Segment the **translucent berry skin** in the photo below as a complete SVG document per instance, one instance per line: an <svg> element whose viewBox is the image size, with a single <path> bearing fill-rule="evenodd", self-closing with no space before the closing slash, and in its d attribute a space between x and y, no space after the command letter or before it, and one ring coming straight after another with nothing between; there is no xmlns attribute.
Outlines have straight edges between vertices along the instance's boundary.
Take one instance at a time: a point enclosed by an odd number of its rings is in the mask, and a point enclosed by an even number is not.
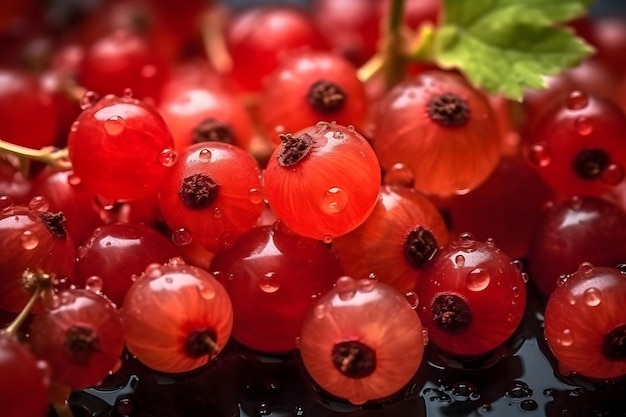
<svg viewBox="0 0 626 417"><path fill-rule="evenodd" d="M554 104L540 116L530 128L526 129L523 147L527 159L537 170L548 185L558 194L563 196L584 195L601 195L623 181L626 164L626 145L621 134L626 128L626 115L614 104L607 99L579 91L574 91Z"/></svg>
<svg viewBox="0 0 626 417"><path fill-rule="evenodd" d="M73 283L75 264L75 253L74 244L65 231L63 224L63 214L55 214L48 212L35 212L26 207L20 206L14 206L4 209L0 215L0 265L0 309L17 312L22 310L30 298L29 293L23 290L22 275L26 269L40 269L48 273L55 274L57 279L68 278L68 284Z"/></svg>
<svg viewBox="0 0 626 417"><path fill-rule="evenodd" d="M124 345L124 339L121 319L118 312L109 300L92 291L79 289L72 289L58 294L58 305L53 305L36 316L30 328L30 343L35 354L49 363L52 371L52 377L54 381L74 389L81 389L96 385L107 376L109 372L118 368Z"/></svg>
<svg viewBox="0 0 626 417"><path fill-rule="evenodd" d="M460 75L441 72L427 72L394 87L381 102L374 118L375 130L373 137L373 145L384 171L388 170L396 163L406 164L413 171L416 189L426 194L442 196L465 193L473 189L485 180L496 166L500 156L501 139L496 118L487 98L468 84ZM454 102L452 111L447 103L453 96ZM438 116L441 122L434 121Z"/></svg>
<svg viewBox="0 0 626 417"><path fill-rule="evenodd" d="M272 226L256 227L239 237L235 244L218 252L213 259L209 268L225 287L233 303L234 319L233 336L237 341L254 350L272 353L283 353L296 349L295 341L300 331L304 318L317 298L331 289L338 278L343 275L343 268L337 257L330 248L319 241L297 235L287 229L278 221Z"/></svg>
<svg viewBox="0 0 626 417"><path fill-rule="evenodd" d="M428 329L429 341L448 354L463 358L476 357L487 353L500 346L515 332L521 321L525 310L527 294L524 276L520 272L518 265L492 243L476 241L470 234L463 234L448 246L438 251L432 261L426 264L415 290L419 300L418 313L424 326Z"/></svg>
<svg viewBox="0 0 626 417"><path fill-rule="evenodd" d="M547 298L557 286L559 275L573 273L582 262L589 262L598 266L612 266L624 261L626 251L626 214L623 209L605 200L595 197L575 197L547 206L535 230L531 242L528 259L530 276L543 295Z"/></svg>
<svg viewBox="0 0 626 417"><path fill-rule="evenodd" d="M48 384L44 372L38 364L38 360L25 345L21 344L10 336L0 335L0 374L4 377L0 378L0 387L4 401L3 414L8 417L46 417L49 408L48 397Z"/></svg>
<svg viewBox="0 0 626 417"><path fill-rule="evenodd" d="M308 315L302 328L299 346L305 368L318 385L331 394L357 404L385 398L395 393L408 383L418 369L422 359L426 340L419 318L402 294L382 283L366 279L356 281L348 277L343 277L338 280L335 288L322 297ZM369 348L374 355L374 363L364 364L361 375L344 372L334 363L334 350L341 342L357 342Z"/></svg>
<svg viewBox="0 0 626 417"><path fill-rule="evenodd" d="M282 145L276 148L267 165L264 175L264 193L276 216L289 228L298 234L320 240L328 240L346 234L362 224L374 208L379 195L381 178L379 165L375 153L365 139L352 128L330 123L321 122L289 136L294 139L310 138L310 146L306 152L289 153L291 139L286 137ZM281 165L281 155L296 155L302 158L295 162Z"/></svg>
<svg viewBox="0 0 626 417"><path fill-rule="evenodd" d="M155 230L142 224L112 224L97 228L92 235L78 251L78 257L76 267L76 284L81 287L87 284L90 278L97 275L101 280L101 291L115 304L121 307L124 297L134 278L142 273L150 263L165 263L170 259L180 255L178 251L171 241Z"/></svg>
<svg viewBox="0 0 626 417"><path fill-rule="evenodd" d="M133 98L108 95L81 113L72 127L68 139L68 149L74 172L89 189L108 200L135 200L155 193L170 164L167 154L173 150L173 140L162 118L152 106Z"/></svg>
<svg viewBox="0 0 626 417"><path fill-rule="evenodd" d="M329 49L328 43L307 14L295 8L283 6L269 6L248 9L233 17L227 26L225 33L226 46L231 56L233 64L231 76L236 84L244 91L260 91L264 78L272 72L279 64L281 59L293 52L304 49L315 50L325 50Z"/></svg>
<svg viewBox="0 0 626 417"><path fill-rule="evenodd" d="M588 263L583 263L577 271L569 276L551 295L545 308L545 336L552 351L558 360L562 373L568 374L574 372L589 378L601 380L620 378L626 376L626 351L624 347L624 337L626 337L626 315L624 311L624 302L626 298L626 276L624 272L614 268L604 267L594 267Z"/></svg>
<svg viewBox="0 0 626 417"><path fill-rule="evenodd" d="M382 186L380 198L371 214L363 224L353 231L332 241L333 247L343 263L346 274L357 279L372 277L383 283L391 286L401 292L413 291L423 266L434 254L439 247L449 243L448 231L443 218L433 203L422 194L410 188ZM406 243L410 244L413 237L423 240L414 257L407 254ZM411 235L412 231L423 236ZM407 259L408 255L414 259Z"/></svg>
<svg viewBox="0 0 626 417"><path fill-rule="evenodd" d="M163 216L169 227L174 231L184 229L190 233L194 242L201 243L213 252L221 247L230 245L241 234L255 225L263 210L264 205L260 180L260 171L256 162L246 151L233 145L219 142L203 142L191 146L179 154L176 162L162 182L159 191L159 202ZM191 190L187 197L192 200L201 197L202 193L207 192L207 201L196 205L182 197L189 177L209 178L208 183L214 183L215 187L210 191L205 189Z"/></svg>
<svg viewBox="0 0 626 417"><path fill-rule="evenodd" d="M277 134L297 131L313 125L320 120L331 120L341 125L353 125L359 131L364 131L368 112L365 88L357 76L355 67L336 53L319 51L295 54L281 63L268 77L261 91L259 106L259 118L269 137L276 144L281 143Z"/></svg>
<svg viewBox="0 0 626 417"><path fill-rule="evenodd" d="M125 299L122 312L127 348L143 363L154 370L169 373L179 373L194 370L204 365L214 358L225 345L231 334L233 319L232 307L229 297L222 285L208 272L196 267L186 265L179 259L174 259L165 265L153 264L147 267L145 273L135 281L129 290ZM211 338L211 344L193 344L202 340L192 340L196 334L203 334ZM190 343L193 348L191 352L187 349Z"/></svg>

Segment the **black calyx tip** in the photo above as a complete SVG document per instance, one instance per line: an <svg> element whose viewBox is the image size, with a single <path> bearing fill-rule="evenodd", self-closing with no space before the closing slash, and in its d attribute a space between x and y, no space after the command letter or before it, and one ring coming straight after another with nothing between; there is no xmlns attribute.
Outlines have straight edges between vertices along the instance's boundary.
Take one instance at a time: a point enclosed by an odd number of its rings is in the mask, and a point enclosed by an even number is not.
<svg viewBox="0 0 626 417"><path fill-rule="evenodd" d="M194 129L192 133L192 143L195 144L203 142L218 142L231 144L235 142L235 137L231 129L228 125L213 118L208 118L199 123Z"/></svg>
<svg viewBox="0 0 626 417"><path fill-rule="evenodd" d="M434 96L427 104L427 109L429 117L435 122L446 127L451 127L460 126L466 123L469 119L470 110L467 101L453 93L445 93Z"/></svg>
<svg viewBox="0 0 626 417"><path fill-rule="evenodd" d="M282 142L281 147L278 153L277 158L279 165L286 167L290 167L301 161L305 156L309 154L314 142L313 138L308 134L304 133L294 137L292 134L281 134L280 138Z"/></svg>
<svg viewBox="0 0 626 417"><path fill-rule="evenodd" d="M431 314L434 324L442 330L453 334L460 333L468 329L472 321L472 315L471 310L466 300L455 294L440 294L433 299L431 306Z"/></svg>
<svg viewBox="0 0 626 417"><path fill-rule="evenodd" d="M626 360L626 323L615 328L604 337L602 348L602 353L607 359L617 361Z"/></svg>
<svg viewBox="0 0 626 417"><path fill-rule="evenodd" d="M358 341L346 341L335 344L332 351L332 361L334 365L344 376L357 379L369 376L376 370L376 354L372 348Z"/></svg>
<svg viewBox="0 0 626 417"><path fill-rule="evenodd" d="M70 355L73 361L80 364L84 364L88 362L93 353L100 351L100 345L98 335L94 329L85 326L73 325L67 329L66 334L65 349Z"/></svg>
<svg viewBox="0 0 626 417"><path fill-rule="evenodd" d="M317 111L324 114L331 114L340 110L344 105L346 98L346 94L337 84L330 81L318 80L311 85L308 91L307 98L309 104Z"/></svg>
<svg viewBox="0 0 626 417"><path fill-rule="evenodd" d="M51 234L56 237L61 239L66 237L67 233L64 225L66 221L65 215L61 212L55 213L47 212L43 212L39 216L42 221L47 227Z"/></svg>
<svg viewBox="0 0 626 417"><path fill-rule="evenodd" d="M186 207L194 210L198 210L206 208L214 202L218 195L219 187L215 181L209 176L205 174L194 174L183 179L179 194L181 199Z"/></svg>
<svg viewBox="0 0 626 417"><path fill-rule="evenodd" d="M572 166L576 174L581 178L587 180L593 180L598 178L609 164L610 160L609 154L605 151L601 149L597 149L588 149L580 151L575 158Z"/></svg>
<svg viewBox="0 0 626 417"><path fill-rule="evenodd" d="M217 338L215 331L207 327L206 329L196 330L190 333L187 338L185 345L185 350L188 356L193 358L197 358L208 355L212 357L219 353L219 347L216 342Z"/></svg>
<svg viewBox="0 0 626 417"><path fill-rule="evenodd" d="M403 244L405 258L413 268L419 269L429 260L434 256L438 248L437 242L433 234L428 230L421 226L419 226L408 233Z"/></svg>

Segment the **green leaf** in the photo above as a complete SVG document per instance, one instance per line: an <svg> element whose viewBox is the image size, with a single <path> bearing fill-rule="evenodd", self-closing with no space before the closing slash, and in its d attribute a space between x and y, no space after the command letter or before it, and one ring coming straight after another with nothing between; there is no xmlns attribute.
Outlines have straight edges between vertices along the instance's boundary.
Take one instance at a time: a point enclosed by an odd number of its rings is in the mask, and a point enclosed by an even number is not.
<svg viewBox="0 0 626 417"><path fill-rule="evenodd" d="M591 0L444 0L444 20L428 41L430 50L435 62L443 68L456 68L461 70L472 83L494 94L501 93L512 99L521 99L525 88L544 88L544 76L557 74L566 68L575 66L585 57L593 52L592 48L567 28L554 25L584 15ZM423 55L424 45L419 45L419 54Z"/></svg>

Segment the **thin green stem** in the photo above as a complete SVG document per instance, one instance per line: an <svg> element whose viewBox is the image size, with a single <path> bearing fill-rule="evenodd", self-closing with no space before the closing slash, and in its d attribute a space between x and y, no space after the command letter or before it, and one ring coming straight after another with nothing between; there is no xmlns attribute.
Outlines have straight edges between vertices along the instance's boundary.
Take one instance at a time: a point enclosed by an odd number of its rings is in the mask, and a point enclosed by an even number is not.
<svg viewBox="0 0 626 417"><path fill-rule="evenodd" d="M68 158L68 152L66 148L62 149L58 149L50 146L39 149L34 149L14 144L6 141L0 140L0 153L6 153L30 160L40 161L52 166L66 170L71 169L71 163Z"/></svg>
<svg viewBox="0 0 626 417"><path fill-rule="evenodd" d="M27 318L35 304L36 304L42 292L42 288L38 287L33 294L26 305L18 315L4 330L5 333L11 336L15 336L20 328Z"/></svg>
<svg viewBox="0 0 626 417"><path fill-rule="evenodd" d="M403 79L406 62L405 49L404 16L405 0L390 0L389 6L384 44L384 75L386 88L390 89Z"/></svg>

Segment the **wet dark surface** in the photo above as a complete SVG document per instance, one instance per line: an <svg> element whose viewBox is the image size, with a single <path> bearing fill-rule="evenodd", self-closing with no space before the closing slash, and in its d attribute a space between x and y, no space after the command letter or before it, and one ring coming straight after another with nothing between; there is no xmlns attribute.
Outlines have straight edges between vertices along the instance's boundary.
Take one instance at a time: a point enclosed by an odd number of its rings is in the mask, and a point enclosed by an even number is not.
<svg viewBox="0 0 626 417"><path fill-rule="evenodd" d="M425 361L411 382L397 395L384 401L357 406L329 396L317 390L306 375L296 353L286 357L269 357L256 354L234 344L228 347L214 363L194 373L175 377L154 374L130 359L123 370L104 383L108 388L91 389L75 393L70 400L75 416L114 417L127 416L138 417L260 417L264 416L285 417L293 416L398 417L524 416L609 417L626 416L626 383L592 383L581 378L560 376L557 371L558 367L543 338L542 318L543 302L531 287L526 315L518 331L508 344L493 354L475 361L463 363L449 359L429 347Z"/></svg>

